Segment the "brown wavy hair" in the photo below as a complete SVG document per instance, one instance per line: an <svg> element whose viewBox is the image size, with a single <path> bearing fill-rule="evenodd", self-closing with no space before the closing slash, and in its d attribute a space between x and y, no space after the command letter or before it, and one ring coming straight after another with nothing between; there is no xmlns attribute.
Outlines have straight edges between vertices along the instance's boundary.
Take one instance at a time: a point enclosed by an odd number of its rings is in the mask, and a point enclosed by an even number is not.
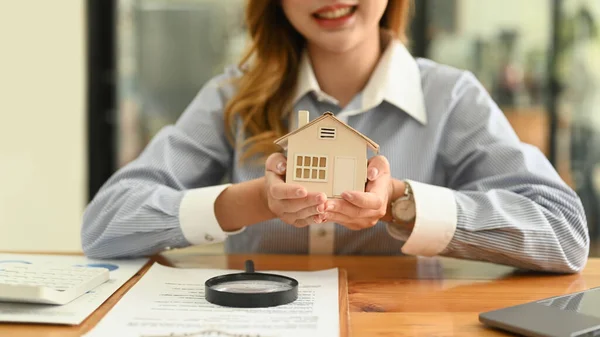
<svg viewBox="0 0 600 337"><path fill-rule="evenodd" d="M246 6L245 20L250 38L250 45L239 64L243 72L242 76L236 79L236 93L226 105L224 111L224 119L229 141L234 143L234 133L237 127L237 122L241 122L243 136L242 151L240 158L243 162L252 157L260 161L270 154L281 150L273 141L289 132L283 117L291 112L291 100L296 84L300 57L305 41L287 19L280 5L280 0L248 0ZM406 30L409 24L411 5L411 0L390 0L380 21L380 26L402 41L407 42Z"/></svg>

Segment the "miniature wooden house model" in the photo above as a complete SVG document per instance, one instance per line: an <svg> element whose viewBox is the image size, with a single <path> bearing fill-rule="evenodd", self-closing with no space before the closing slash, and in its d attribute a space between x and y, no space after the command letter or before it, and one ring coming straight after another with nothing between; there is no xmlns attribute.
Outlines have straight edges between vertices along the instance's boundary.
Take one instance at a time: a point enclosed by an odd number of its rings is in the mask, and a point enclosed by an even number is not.
<svg viewBox="0 0 600 337"><path fill-rule="evenodd" d="M309 111L299 111L297 129L274 141L287 151L287 165L286 182L302 185L310 192L323 192L330 198L339 198L342 192L349 190L364 191L365 183L367 179L367 156L368 148L372 149L375 153L379 153L379 145L334 116L331 112L326 112L321 116L309 122Z"/></svg>

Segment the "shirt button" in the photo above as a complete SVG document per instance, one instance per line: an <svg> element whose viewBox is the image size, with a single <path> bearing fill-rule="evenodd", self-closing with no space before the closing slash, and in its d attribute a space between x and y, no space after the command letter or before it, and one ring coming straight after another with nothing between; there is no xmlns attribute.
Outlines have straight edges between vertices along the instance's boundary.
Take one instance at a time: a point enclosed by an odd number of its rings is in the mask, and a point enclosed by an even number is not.
<svg viewBox="0 0 600 337"><path fill-rule="evenodd" d="M171 248L170 246L169 246L167 246L163 249L167 251L172 249Z"/></svg>
<svg viewBox="0 0 600 337"><path fill-rule="evenodd" d="M214 239L210 234L206 234L204 238L205 238L206 241L212 242Z"/></svg>
<svg viewBox="0 0 600 337"><path fill-rule="evenodd" d="M317 232L318 236L323 237L327 235L327 231L324 229L319 229L318 234Z"/></svg>

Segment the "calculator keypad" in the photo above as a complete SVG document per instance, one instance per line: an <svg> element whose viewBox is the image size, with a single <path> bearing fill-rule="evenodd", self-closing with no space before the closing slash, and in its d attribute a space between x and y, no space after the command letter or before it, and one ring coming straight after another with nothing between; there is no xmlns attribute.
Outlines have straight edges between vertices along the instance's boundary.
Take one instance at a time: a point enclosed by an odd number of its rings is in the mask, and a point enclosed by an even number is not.
<svg viewBox="0 0 600 337"><path fill-rule="evenodd" d="M44 267L21 264L17 265L2 265L0 268L0 284L17 285L21 286L46 287L60 291L64 291L80 284L106 271L98 268L69 267L52 266Z"/></svg>

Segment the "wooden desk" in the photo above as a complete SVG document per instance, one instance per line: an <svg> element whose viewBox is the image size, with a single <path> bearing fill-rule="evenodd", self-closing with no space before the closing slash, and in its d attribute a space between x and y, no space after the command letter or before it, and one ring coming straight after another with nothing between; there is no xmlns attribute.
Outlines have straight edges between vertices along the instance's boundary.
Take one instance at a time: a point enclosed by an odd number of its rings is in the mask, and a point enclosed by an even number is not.
<svg viewBox="0 0 600 337"><path fill-rule="evenodd" d="M478 322L478 313L489 310L600 286L600 259L591 259L582 274L566 275L547 275L520 272L508 267L475 262L441 258L325 256L281 256L277 255L227 256L222 255L210 256L182 251L169 252L153 259L163 264L187 268L228 268L243 269L246 258L252 258L258 270L315 270L336 267L347 270L349 291L349 336L511 336L501 332L486 328ZM79 327L62 327L42 325L14 324L0 324L0 336L23 337L27 336L58 337L79 336L92 328L118 300L145 272L146 267L95 313Z"/></svg>

